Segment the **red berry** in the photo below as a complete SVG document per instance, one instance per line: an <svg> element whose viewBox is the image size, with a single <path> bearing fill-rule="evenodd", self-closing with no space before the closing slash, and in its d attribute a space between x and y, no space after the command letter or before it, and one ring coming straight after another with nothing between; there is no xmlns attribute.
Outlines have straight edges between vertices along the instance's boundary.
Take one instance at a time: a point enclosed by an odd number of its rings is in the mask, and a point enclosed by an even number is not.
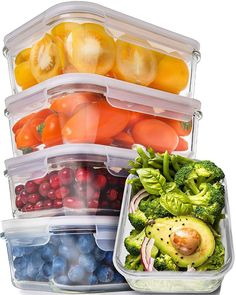
<svg viewBox="0 0 236 295"><path fill-rule="evenodd" d="M74 190L75 194L81 198L85 198L86 196L86 192L87 186L85 186L79 183L75 183L74 188Z"/></svg>
<svg viewBox="0 0 236 295"><path fill-rule="evenodd" d="M27 199L29 203L34 204L36 204L40 199L40 195L37 193L32 193L34 194L30 194Z"/></svg>
<svg viewBox="0 0 236 295"><path fill-rule="evenodd" d="M38 185L39 185L44 182L48 180L46 175L45 177L34 179L33 182Z"/></svg>
<svg viewBox="0 0 236 295"><path fill-rule="evenodd" d="M102 201L100 205L101 208L105 209L109 207L109 203L106 201Z"/></svg>
<svg viewBox="0 0 236 295"><path fill-rule="evenodd" d="M108 183L111 185L118 185L119 181L119 178L114 176L110 174L107 175Z"/></svg>
<svg viewBox="0 0 236 295"><path fill-rule="evenodd" d="M120 210L121 208L121 203L118 199L117 201L111 203L111 208L115 210Z"/></svg>
<svg viewBox="0 0 236 295"><path fill-rule="evenodd" d="M22 198L19 194L18 196L17 194L15 203L17 208L19 209L24 208L22 207L26 204L22 201Z"/></svg>
<svg viewBox="0 0 236 295"><path fill-rule="evenodd" d="M95 183L95 187L100 190L101 190L105 187L107 183L107 179L104 175L100 174L96 176Z"/></svg>
<svg viewBox="0 0 236 295"><path fill-rule="evenodd" d="M117 190L113 189L111 189L107 191L107 198L111 201L115 201L117 199L118 195L118 194Z"/></svg>
<svg viewBox="0 0 236 295"><path fill-rule="evenodd" d="M89 200L93 199L95 195L95 191L93 187L91 186L87 186L85 192L87 200Z"/></svg>
<svg viewBox="0 0 236 295"><path fill-rule="evenodd" d="M39 192L41 196L46 197L47 197L48 193L51 188L49 182L44 182L40 184L39 188Z"/></svg>
<svg viewBox="0 0 236 295"><path fill-rule="evenodd" d="M88 208L92 208L97 209L99 205L99 202L96 200L90 200L92 201L88 201Z"/></svg>
<svg viewBox="0 0 236 295"><path fill-rule="evenodd" d="M27 204L22 208L22 212L29 212L34 210L34 206L31 204Z"/></svg>
<svg viewBox="0 0 236 295"><path fill-rule="evenodd" d="M24 185L19 185L15 187L15 194L18 195L19 195L22 190L24 189Z"/></svg>
<svg viewBox="0 0 236 295"><path fill-rule="evenodd" d="M68 188L64 186L63 186L59 188L55 191L56 200L57 199L62 199L69 195L70 193L70 192L69 188Z"/></svg>
<svg viewBox="0 0 236 295"><path fill-rule="evenodd" d="M67 197L63 200L64 206L65 207L77 209L85 208L84 207L84 203L76 197Z"/></svg>
<svg viewBox="0 0 236 295"><path fill-rule="evenodd" d="M64 168L60 171L59 171L58 175L60 180L60 183L63 185L69 185L73 182L74 178L74 171L72 169L68 168Z"/></svg>
<svg viewBox="0 0 236 295"><path fill-rule="evenodd" d="M51 188L56 189L60 187L60 181L59 177L57 173L55 173L51 175L49 179L49 181Z"/></svg>
<svg viewBox="0 0 236 295"><path fill-rule="evenodd" d="M25 186L25 190L28 191L26 192L30 194L35 193L39 190L38 189L37 183L36 185L33 181L29 181L27 182L26 182Z"/></svg>
<svg viewBox="0 0 236 295"><path fill-rule="evenodd" d="M86 167L82 168L82 167L76 170L75 176L76 180L80 183L84 183L83 184L91 182L93 180L94 174L91 168Z"/></svg>
<svg viewBox="0 0 236 295"><path fill-rule="evenodd" d="M50 189L47 196L50 200L55 200L56 198L55 190L54 189Z"/></svg>
<svg viewBox="0 0 236 295"><path fill-rule="evenodd" d="M28 193L24 190L22 190L19 195L21 199L21 201L24 203L22 204L27 204Z"/></svg>
<svg viewBox="0 0 236 295"><path fill-rule="evenodd" d="M62 200L58 200L56 199L53 203L53 207L56 208L62 208L63 207L63 203Z"/></svg>
<svg viewBox="0 0 236 295"><path fill-rule="evenodd" d="M35 210L40 210L44 209L44 202L42 201L40 201L36 203L34 207Z"/></svg>
<svg viewBox="0 0 236 295"><path fill-rule="evenodd" d="M48 199L49 200L45 200L43 203L44 209L51 209L53 206L53 202L52 201Z"/></svg>
<svg viewBox="0 0 236 295"><path fill-rule="evenodd" d="M94 200L99 200L100 196L100 191L95 191L93 197Z"/></svg>

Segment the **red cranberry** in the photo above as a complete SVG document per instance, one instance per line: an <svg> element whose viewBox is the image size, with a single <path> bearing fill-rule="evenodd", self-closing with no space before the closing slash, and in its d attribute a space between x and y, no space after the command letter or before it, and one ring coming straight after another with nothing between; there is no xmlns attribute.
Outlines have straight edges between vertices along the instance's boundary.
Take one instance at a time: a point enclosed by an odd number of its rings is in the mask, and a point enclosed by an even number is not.
<svg viewBox="0 0 236 295"><path fill-rule="evenodd" d="M52 190L49 190L47 197L51 200L55 200L56 198L55 190L54 189L50 189Z"/></svg>
<svg viewBox="0 0 236 295"><path fill-rule="evenodd" d="M31 204L26 204L22 209L23 212L29 212L34 210L34 206Z"/></svg>
<svg viewBox="0 0 236 295"><path fill-rule="evenodd" d="M96 188L100 190L101 190L105 187L107 183L107 179L104 175L100 174L96 176L95 185Z"/></svg>
<svg viewBox="0 0 236 295"><path fill-rule="evenodd" d="M88 201L88 208L92 208L97 209L99 205L99 204L98 200L90 200L92 201Z"/></svg>
<svg viewBox="0 0 236 295"><path fill-rule="evenodd" d="M58 175L60 180L60 183L63 185L69 185L73 182L74 178L74 171L72 169L68 168L64 168L60 171L59 171Z"/></svg>
<svg viewBox="0 0 236 295"><path fill-rule="evenodd" d="M48 193L51 188L49 182L44 182L40 184L39 188L39 192L41 196L46 197L47 197Z"/></svg>
<svg viewBox="0 0 236 295"><path fill-rule="evenodd" d="M49 181L51 188L56 189L60 187L60 181L59 177L57 173L53 174L52 174L49 179Z"/></svg>
<svg viewBox="0 0 236 295"><path fill-rule="evenodd" d="M52 201L48 199L48 200L43 201L44 210L45 209L51 209L53 206L53 202Z"/></svg>
<svg viewBox="0 0 236 295"><path fill-rule="evenodd" d="M40 195L37 193L32 193L34 194L30 194L27 199L29 203L34 204L36 204L40 199Z"/></svg>
<svg viewBox="0 0 236 295"><path fill-rule="evenodd" d="M35 210L40 210L44 209L44 202L42 201L40 201L36 203L34 207Z"/></svg>
<svg viewBox="0 0 236 295"><path fill-rule="evenodd" d="M117 190L113 189L111 189L107 191L107 198L111 201L115 201L117 199L118 195L118 194Z"/></svg>
<svg viewBox="0 0 236 295"><path fill-rule="evenodd" d="M75 183L74 188L75 194L81 198L85 198L86 196L86 191L87 187L79 183Z"/></svg>
<svg viewBox="0 0 236 295"><path fill-rule="evenodd" d="M100 196L100 191L95 191L94 194L93 199L95 200L99 200Z"/></svg>
<svg viewBox="0 0 236 295"><path fill-rule="evenodd" d="M86 187L86 192L85 190L87 200L89 200L93 199L95 195L95 191L93 187L89 186Z"/></svg>
<svg viewBox="0 0 236 295"><path fill-rule="evenodd" d="M76 180L80 183L84 183L83 184L91 182L93 179L94 175L91 169L87 167L82 168L82 167L76 170L75 176Z"/></svg>
<svg viewBox="0 0 236 295"><path fill-rule="evenodd" d="M84 208L84 203L76 197L66 197L63 201L65 207L79 209Z"/></svg>
<svg viewBox="0 0 236 295"><path fill-rule="evenodd" d="M108 183L111 185L118 185L119 179L119 178L114 176L110 174L107 175Z"/></svg>
<svg viewBox="0 0 236 295"><path fill-rule="evenodd" d="M18 195L19 195L22 190L24 189L24 185L19 185L15 187L15 194Z"/></svg>
<svg viewBox="0 0 236 295"><path fill-rule="evenodd" d="M68 188L64 186L63 186L59 188L55 191L56 200L57 199L62 199L69 195L70 193L70 192L69 188Z"/></svg>
<svg viewBox="0 0 236 295"><path fill-rule="evenodd" d="M22 198L19 194L18 196L17 194L15 203L17 208L20 209L26 204L22 201Z"/></svg>
<svg viewBox="0 0 236 295"><path fill-rule="evenodd" d="M38 185L39 185L44 182L48 180L46 175L45 177L34 179L33 182Z"/></svg>
<svg viewBox="0 0 236 295"><path fill-rule="evenodd" d="M25 185L25 189L29 194L36 193L38 191L38 187L33 181L29 181L28 182L27 181Z"/></svg>
<svg viewBox="0 0 236 295"><path fill-rule="evenodd" d="M22 190L19 195L23 204L26 204L27 203L28 193L24 190Z"/></svg>
<svg viewBox="0 0 236 295"><path fill-rule="evenodd" d="M100 207L104 209L108 208L109 207L109 203L106 201L102 201Z"/></svg>
<svg viewBox="0 0 236 295"><path fill-rule="evenodd" d="M56 199L53 203L53 207L56 208L62 208L63 207L63 203L62 200L60 200Z"/></svg>

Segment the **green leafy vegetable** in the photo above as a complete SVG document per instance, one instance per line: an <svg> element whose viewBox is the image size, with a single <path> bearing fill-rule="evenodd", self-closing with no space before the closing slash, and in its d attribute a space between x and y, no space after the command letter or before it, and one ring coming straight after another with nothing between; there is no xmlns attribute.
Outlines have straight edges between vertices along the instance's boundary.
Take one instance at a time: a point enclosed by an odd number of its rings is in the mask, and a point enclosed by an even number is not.
<svg viewBox="0 0 236 295"><path fill-rule="evenodd" d="M161 194L163 191L166 181L165 177L161 174L159 170L156 170L152 168L143 168L137 170L137 173L142 184L146 191L151 194L157 195L161 195Z"/></svg>

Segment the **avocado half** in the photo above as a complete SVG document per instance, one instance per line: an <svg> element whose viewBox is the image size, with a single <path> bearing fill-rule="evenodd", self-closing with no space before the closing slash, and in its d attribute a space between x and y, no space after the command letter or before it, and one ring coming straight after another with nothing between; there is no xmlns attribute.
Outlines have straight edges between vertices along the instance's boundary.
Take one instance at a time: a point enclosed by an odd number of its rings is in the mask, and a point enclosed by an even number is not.
<svg viewBox="0 0 236 295"><path fill-rule="evenodd" d="M157 219L150 223L146 228L146 237L155 239L155 245L159 248L161 252L170 256L179 267L186 267L190 266L195 267L202 265L213 253L215 249L215 240L212 232L206 223L196 218L189 216L178 216L180 217L166 218L161 218ZM200 235L199 244L193 253L189 255L185 255L174 246L171 238L175 233L185 229L189 229L195 231Z"/></svg>

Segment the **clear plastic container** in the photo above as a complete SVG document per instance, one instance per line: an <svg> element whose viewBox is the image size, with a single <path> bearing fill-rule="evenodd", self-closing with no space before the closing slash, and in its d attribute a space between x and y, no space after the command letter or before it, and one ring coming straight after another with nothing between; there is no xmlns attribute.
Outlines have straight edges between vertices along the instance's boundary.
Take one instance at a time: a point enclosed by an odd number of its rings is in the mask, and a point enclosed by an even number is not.
<svg viewBox="0 0 236 295"><path fill-rule="evenodd" d="M13 285L21 289L36 291L48 291L68 293L75 292L111 292L127 290L128 286L124 279L115 269L112 262L114 244L117 224L117 217L93 217L93 219L86 217L68 217L41 218L37 219L10 220L2 222L3 232L2 237L5 238L7 246L11 273Z"/></svg>
<svg viewBox="0 0 236 295"><path fill-rule="evenodd" d="M229 206L227 192L225 194L225 210L224 208L225 219L221 220L220 224L221 238L225 251L225 263L221 270L217 271L155 271L149 272L129 270L124 267L125 259L128 253L124 245L125 238L130 235L130 232L133 228L128 219L129 206L132 195L131 189L132 191L131 185L126 184L120 216L121 216L118 227L118 231L115 245L113 261L116 268L125 278L128 283L133 290L141 292L154 293L210 293L219 289L224 277L233 265L234 255L230 219ZM129 180L135 176L129 176Z"/></svg>
<svg viewBox="0 0 236 295"><path fill-rule="evenodd" d="M196 146L198 122L201 117L201 103L197 100L176 95L93 74L68 74L55 77L16 95L6 98L6 113L9 119L14 154L19 155L63 143L88 143L108 145L130 149L136 144L153 147L158 152L168 151L182 154L186 156L193 156L196 151Z"/></svg>
<svg viewBox="0 0 236 295"><path fill-rule="evenodd" d="M10 159L5 162L6 169L5 173L8 177L10 189L13 215L17 217L29 218L34 217L64 215L119 215L126 178L128 174L128 160L135 158L135 151L127 151L122 149L95 145L83 144L73 145L59 146L28 155Z"/></svg>
<svg viewBox="0 0 236 295"><path fill-rule="evenodd" d="M199 50L200 46L198 42L192 39L128 16L93 3L81 2L65 2L52 7L6 36L4 40L5 45L4 52L9 64L10 75L12 88L15 93L57 75L76 72L100 74L129 82L186 96L193 97L196 65L200 58Z"/></svg>

